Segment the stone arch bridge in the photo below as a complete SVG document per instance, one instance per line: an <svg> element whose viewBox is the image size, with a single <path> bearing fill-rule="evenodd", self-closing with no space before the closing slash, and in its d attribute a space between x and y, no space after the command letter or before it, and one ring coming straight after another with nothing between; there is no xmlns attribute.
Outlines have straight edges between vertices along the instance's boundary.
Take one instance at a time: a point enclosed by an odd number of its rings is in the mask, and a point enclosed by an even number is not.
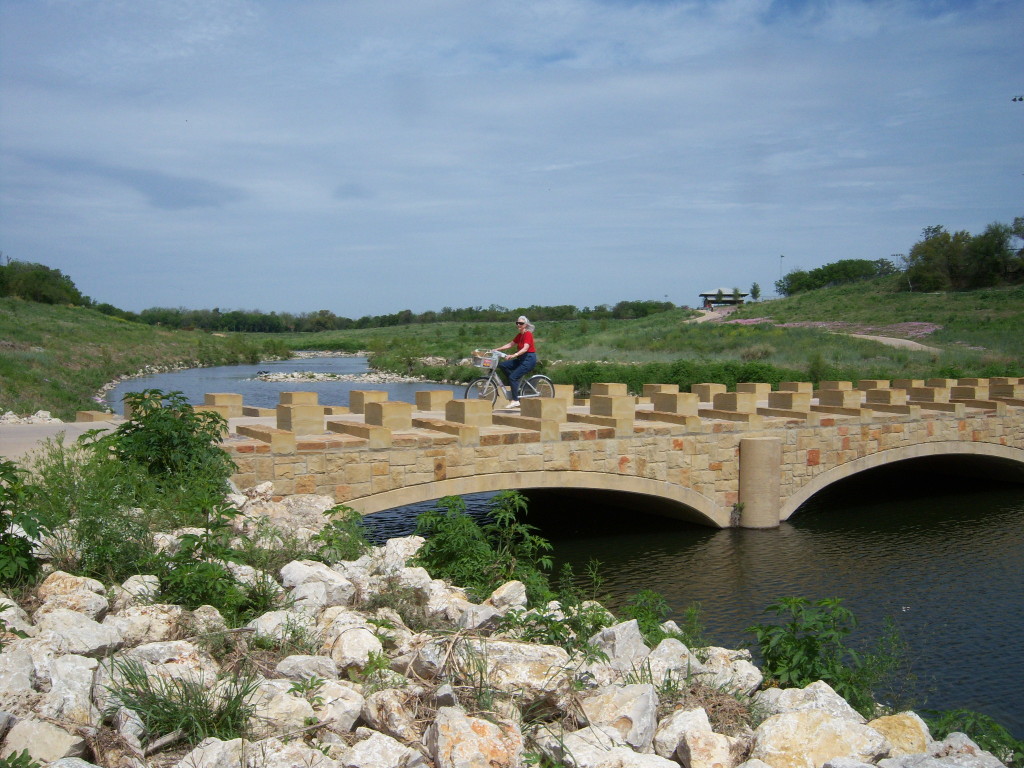
<svg viewBox="0 0 1024 768"><path fill-rule="evenodd" d="M418 391L415 403L389 402L385 391L352 391L348 407L322 405L312 392L285 392L275 409L247 408L238 394L210 393L201 407L223 414L232 428L222 444L237 464L236 483L243 488L270 480L277 494L324 493L364 514L450 495L509 489L555 489L631 496L633 506L713 526L773 527L789 517L808 498L837 480L893 462L939 456L963 457L956 463L1024 482L1024 378L823 382L816 391L807 382L783 382L776 391L761 383L738 384L734 393L719 384L697 384L686 394L673 385L646 385L642 397L627 395L624 384L594 384L589 400L578 400L560 386L555 398L523 400L520 412L479 400L459 400L447 391Z"/></svg>

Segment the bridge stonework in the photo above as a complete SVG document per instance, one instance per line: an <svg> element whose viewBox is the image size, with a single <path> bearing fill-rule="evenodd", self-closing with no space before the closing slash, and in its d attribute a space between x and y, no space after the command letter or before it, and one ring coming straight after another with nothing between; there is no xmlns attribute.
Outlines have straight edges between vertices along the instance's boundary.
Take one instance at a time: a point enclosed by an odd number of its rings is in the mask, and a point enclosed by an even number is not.
<svg viewBox="0 0 1024 768"><path fill-rule="evenodd" d="M935 456L974 456L993 462L1024 482L1024 384L1014 382L1007 398L956 403L945 400L906 401L903 413L872 410L865 391L842 397L843 406L815 405L836 398L815 393L802 412L763 406L766 390L743 392L704 403L695 399L673 411L655 411L651 399L596 394L590 402L562 403L554 409L556 421L491 411L489 402L444 399L445 413L375 405L363 414L344 413L346 408L327 408L304 428L309 431L323 423L323 432L302 434L258 423L238 427L222 444L237 464L236 484L243 488L270 480L277 494L324 493L364 514L452 495L511 489L553 489L638 495L638 507L718 527L772 527L787 519L809 497L838 480L892 462ZM288 421L278 406L277 424ZM723 410L723 404L744 410Z"/></svg>

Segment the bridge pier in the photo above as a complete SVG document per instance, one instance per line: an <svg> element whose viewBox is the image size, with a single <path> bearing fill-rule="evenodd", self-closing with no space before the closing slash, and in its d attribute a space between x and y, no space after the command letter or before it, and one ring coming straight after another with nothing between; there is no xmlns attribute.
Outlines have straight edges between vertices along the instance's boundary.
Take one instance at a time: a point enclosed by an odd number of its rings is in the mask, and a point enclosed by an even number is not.
<svg viewBox="0 0 1024 768"><path fill-rule="evenodd" d="M781 494L782 439L773 437L749 437L739 439L739 479L738 496L741 507L739 526L747 528L777 528L780 522Z"/></svg>

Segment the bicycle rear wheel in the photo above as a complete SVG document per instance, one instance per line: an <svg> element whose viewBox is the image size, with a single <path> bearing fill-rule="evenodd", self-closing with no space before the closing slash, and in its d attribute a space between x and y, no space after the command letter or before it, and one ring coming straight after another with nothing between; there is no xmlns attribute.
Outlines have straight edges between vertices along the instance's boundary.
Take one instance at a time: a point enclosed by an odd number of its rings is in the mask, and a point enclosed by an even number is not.
<svg viewBox="0 0 1024 768"><path fill-rule="evenodd" d="M465 394L465 399L486 399L495 404L498 394L498 389L491 377L481 377L470 382L466 389Z"/></svg>
<svg viewBox="0 0 1024 768"><path fill-rule="evenodd" d="M528 378L526 383L535 390L537 394L536 396L548 398L553 397L555 393L553 382L548 377L541 375L535 375Z"/></svg>

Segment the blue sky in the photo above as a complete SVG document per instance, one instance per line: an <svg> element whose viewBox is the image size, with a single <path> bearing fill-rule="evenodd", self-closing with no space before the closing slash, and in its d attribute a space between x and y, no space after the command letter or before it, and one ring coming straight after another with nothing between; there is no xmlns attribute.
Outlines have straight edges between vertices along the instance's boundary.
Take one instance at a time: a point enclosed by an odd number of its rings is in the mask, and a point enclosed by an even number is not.
<svg viewBox="0 0 1024 768"><path fill-rule="evenodd" d="M809 269L843 258L885 258L908 250L928 225L979 232L989 223L1024 215L1024 104L1010 100L1024 93L1024 5L1017 0L773 2L769 0L496 0L480 1L0 0L0 248L5 256L58 267L93 299L133 311L155 306L301 312L325 309L347 316L482 305L597 304L649 298L696 305L699 291L759 283L767 296L782 270Z"/></svg>

